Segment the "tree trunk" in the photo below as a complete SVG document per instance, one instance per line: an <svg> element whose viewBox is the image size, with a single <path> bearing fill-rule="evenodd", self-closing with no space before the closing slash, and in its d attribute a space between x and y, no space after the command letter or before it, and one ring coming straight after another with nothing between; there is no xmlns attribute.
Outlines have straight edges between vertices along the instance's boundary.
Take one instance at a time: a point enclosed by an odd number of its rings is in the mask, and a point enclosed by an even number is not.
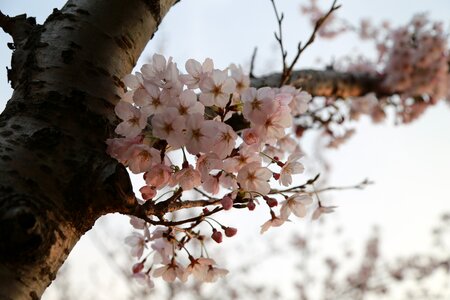
<svg viewBox="0 0 450 300"><path fill-rule="evenodd" d="M0 222L0 299L39 299L45 289L51 282L72 248L82 235L91 228L97 218L109 212L126 212L135 204L128 175L124 168L105 153L105 142L114 128L115 119L113 109L123 92L124 87L120 79L131 71L144 47L156 30L163 17L176 0L74 0L68 2L60 11L55 9L43 25L35 25L32 19L24 16L10 18L2 14L1 22L2 28L13 36L15 49L9 74L14 93L0 117Z"/></svg>

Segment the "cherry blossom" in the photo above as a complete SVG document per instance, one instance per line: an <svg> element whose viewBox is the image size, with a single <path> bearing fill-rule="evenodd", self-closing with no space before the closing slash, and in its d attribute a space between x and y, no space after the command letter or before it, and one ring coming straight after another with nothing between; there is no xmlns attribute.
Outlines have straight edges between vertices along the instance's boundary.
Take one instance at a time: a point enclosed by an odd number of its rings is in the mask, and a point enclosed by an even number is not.
<svg viewBox="0 0 450 300"><path fill-rule="evenodd" d="M119 101L115 108L115 111L118 117L123 120L116 128L115 132L121 135L130 138L137 137L146 126L148 114L142 112L131 104L123 101Z"/></svg>
<svg viewBox="0 0 450 300"><path fill-rule="evenodd" d="M272 177L272 172L268 168L262 167L258 162L253 162L244 166L238 173L237 180L243 190L247 191L254 192L264 195L268 194L270 190L270 186L267 181Z"/></svg>
<svg viewBox="0 0 450 300"><path fill-rule="evenodd" d="M185 146L188 152L195 155L201 152L205 153L210 151L212 145L213 139L216 133L216 123L213 121L206 121L202 114L194 113L196 114L189 115L186 121L186 131L185 136L186 140L186 144Z"/></svg>
<svg viewBox="0 0 450 300"><path fill-rule="evenodd" d="M216 122L215 125L215 129L217 130L216 135L212 149L213 152L219 156L219 158L225 158L230 155L236 144L237 135L232 128L232 127L224 123Z"/></svg>
<svg viewBox="0 0 450 300"><path fill-rule="evenodd" d="M174 282L176 278L179 278L182 282L186 282L185 272L184 268L174 259L172 259L172 261L168 264L158 268L154 270L153 275L155 277L161 277L167 282Z"/></svg>
<svg viewBox="0 0 450 300"><path fill-rule="evenodd" d="M257 90L254 88L250 88L244 91L242 95L242 100L244 104L243 110L243 114L245 118L251 121L252 123L260 125L266 121L268 115L270 115L275 111L276 107L274 99L275 97L275 92L271 88L267 87L265 88L261 88Z"/></svg>
<svg viewBox="0 0 450 300"><path fill-rule="evenodd" d="M228 270L214 267L211 265L209 265L209 266L204 279L204 282L216 282L219 277L223 277L229 273L229 271Z"/></svg>
<svg viewBox="0 0 450 300"><path fill-rule="evenodd" d="M184 75L184 74L180 76L180 79L188 88L193 89L198 88L201 81L212 73L214 67L213 62L210 58L206 58L204 62L201 64L197 61L193 59L188 59L186 62L185 67L188 74Z"/></svg>
<svg viewBox="0 0 450 300"><path fill-rule="evenodd" d="M272 215L272 218L267 221L262 225L261 224L261 228L260 232L261 234L265 232L271 227L278 227L284 224L285 220L281 218L274 215Z"/></svg>
<svg viewBox="0 0 450 300"><path fill-rule="evenodd" d="M131 236L126 237L125 242L127 244L132 247L131 250L131 255L136 257L139 258L142 256L144 249L146 246L145 236L137 232L133 232Z"/></svg>
<svg viewBox="0 0 450 300"><path fill-rule="evenodd" d="M159 151L145 144L133 144L129 149L129 153L128 166L130 169L130 171L136 174L148 171L152 166L161 162L160 153Z"/></svg>
<svg viewBox="0 0 450 300"><path fill-rule="evenodd" d="M171 168L163 164L155 164L157 165L153 165L151 169L144 174L144 179L148 185L152 186L158 189L159 189L165 186L169 181L171 177L172 172Z"/></svg>
<svg viewBox="0 0 450 300"><path fill-rule="evenodd" d="M202 257L196 259L192 257L190 257L190 263L186 268L186 274L191 275L191 273L194 277L194 278L200 281L205 281L205 280L209 267L215 264L215 261L211 259Z"/></svg>
<svg viewBox="0 0 450 300"><path fill-rule="evenodd" d="M195 93L191 90L184 90L179 96L175 97L173 97L171 103L169 104L177 109L180 116L187 116L196 113L204 115L204 105L201 103L197 101L197 97Z"/></svg>
<svg viewBox="0 0 450 300"><path fill-rule="evenodd" d="M300 218L304 217L307 211L306 206L311 204L313 200L309 194L303 193L296 193L289 197L284 201L282 203L280 211L280 218L286 221L292 212L296 216Z"/></svg>
<svg viewBox="0 0 450 300"><path fill-rule="evenodd" d="M282 168L280 174L280 178L279 180L282 185L286 186L290 186L292 182L292 175L302 173L304 170L304 166L300 163L296 161L301 158L303 155L300 151L296 151L289 155L288 159L287 159L286 163L282 164Z"/></svg>
<svg viewBox="0 0 450 300"><path fill-rule="evenodd" d="M172 147L177 148L181 147L184 143L185 139L182 130L184 127L184 119L179 116L177 109L173 108L167 108L162 113L154 115L151 122L152 126L152 132L154 136L166 140Z"/></svg>
<svg viewBox="0 0 450 300"><path fill-rule="evenodd" d="M336 207L337 206L325 206L319 205L313 213L312 218L312 220L316 220L317 219L323 214L332 213Z"/></svg>
<svg viewBox="0 0 450 300"><path fill-rule="evenodd" d="M201 177L200 172L196 170L190 165L186 167L175 173L173 177L173 183L178 183L182 189L186 191L198 186L201 185Z"/></svg>
<svg viewBox="0 0 450 300"><path fill-rule="evenodd" d="M235 81L231 78L227 78L227 71L214 70L211 75L202 80L199 85L202 92L200 96L200 101L206 106L210 106L215 105L219 107L225 107L230 99L230 95L235 91L236 85Z"/></svg>

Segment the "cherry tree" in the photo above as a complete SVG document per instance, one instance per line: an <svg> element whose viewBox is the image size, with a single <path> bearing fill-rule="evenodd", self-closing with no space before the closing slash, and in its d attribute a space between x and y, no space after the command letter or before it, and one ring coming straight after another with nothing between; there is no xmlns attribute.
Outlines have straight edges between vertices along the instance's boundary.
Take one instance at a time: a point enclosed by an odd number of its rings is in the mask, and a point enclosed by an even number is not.
<svg viewBox="0 0 450 300"><path fill-rule="evenodd" d="M239 209L252 210L263 205L269 209L268 220L261 227L261 232L280 225L294 217L305 218L307 207L313 207L313 220L332 212L334 207L321 204L319 194L328 188L315 188L319 176L314 176L300 184L293 182L292 176L303 172L302 153L298 143L306 130L322 130L332 146L337 146L352 134L344 125L364 113L377 122L384 118L386 109L395 109L398 123L412 122L428 107L448 97L448 52L445 33L441 25L420 14L403 27L378 29L365 24L355 29L340 23L333 14L341 6L335 1L327 10L321 11L313 1L303 10L311 16L314 27L309 38L298 46L293 60L288 60L283 38L283 15L272 1L278 26L275 36L281 50L282 72L257 77L232 64L226 69L215 68L213 60L187 60L184 73L172 58L157 54L137 72L130 74L138 58L166 14L179 1L171 0L147 1L72 1L67 2L61 10L55 9L42 26L26 15L10 16L0 13L0 27L14 39L8 46L14 51L7 77L15 91L0 119L1 207L1 281L0 295L6 299L38 299L52 280L73 246L101 215L116 212L129 215L136 231L126 240L137 260L131 269L136 278L152 286L154 278L185 282L189 276L202 281L214 281L226 274L226 270L205 253L204 244L207 236L219 244L226 237L235 236L237 229L222 223L215 217L219 212ZM348 29L375 42L380 56L376 62L355 61L323 70L296 70L295 66L302 54L318 36L330 37ZM144 175L145 183L135 195L126 166L132 173ZM189 216L174 213L188 210ZM368 184L365 180L357 188Z"/></svg>

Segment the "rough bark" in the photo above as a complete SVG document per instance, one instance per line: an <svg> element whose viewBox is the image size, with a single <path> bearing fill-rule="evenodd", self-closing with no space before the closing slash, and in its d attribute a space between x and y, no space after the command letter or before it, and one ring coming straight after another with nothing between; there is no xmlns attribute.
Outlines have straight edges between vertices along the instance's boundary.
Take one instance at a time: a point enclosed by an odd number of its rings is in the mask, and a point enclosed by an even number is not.
<svg viewBox="0 0 450 300"><path fill-rule="evenodd" d="M124 88L120 78L131 71L148 40L152 37L163 17L176 0L71 0L60 10L55 9L43 25L35 25L33 20L23 15L12 19L0 13L0 26L14 38L14 49L12 61L12 69L7 73L15 92L0 117L0 247L0 299L39 299L45 289L51 282L73 246L101 215L111 212L128 212L135 204L128 175L126 169L105 154L105 141L115 123L113 108Z"/></svg>

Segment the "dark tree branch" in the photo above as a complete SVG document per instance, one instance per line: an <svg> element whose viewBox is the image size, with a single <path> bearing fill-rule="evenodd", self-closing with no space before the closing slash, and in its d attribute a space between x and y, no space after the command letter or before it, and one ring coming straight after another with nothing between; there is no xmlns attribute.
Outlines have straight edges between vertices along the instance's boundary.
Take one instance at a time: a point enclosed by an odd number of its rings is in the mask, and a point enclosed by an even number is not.
<svg viewBox="0 0 450 300"><path fill-rule="evenodd" d="M360 73L340 72L332 70L312 70L300 70L292 72L290 80L287 84L300 88L315 96L338 97L342 98L362 96L372 92L379 96L391 95L394 92L386 90L382 83L382 76L365 73ZM251 86L258 88L266 86L277 87L283 74L277 73L268 75L251 79Z"/></svg>

